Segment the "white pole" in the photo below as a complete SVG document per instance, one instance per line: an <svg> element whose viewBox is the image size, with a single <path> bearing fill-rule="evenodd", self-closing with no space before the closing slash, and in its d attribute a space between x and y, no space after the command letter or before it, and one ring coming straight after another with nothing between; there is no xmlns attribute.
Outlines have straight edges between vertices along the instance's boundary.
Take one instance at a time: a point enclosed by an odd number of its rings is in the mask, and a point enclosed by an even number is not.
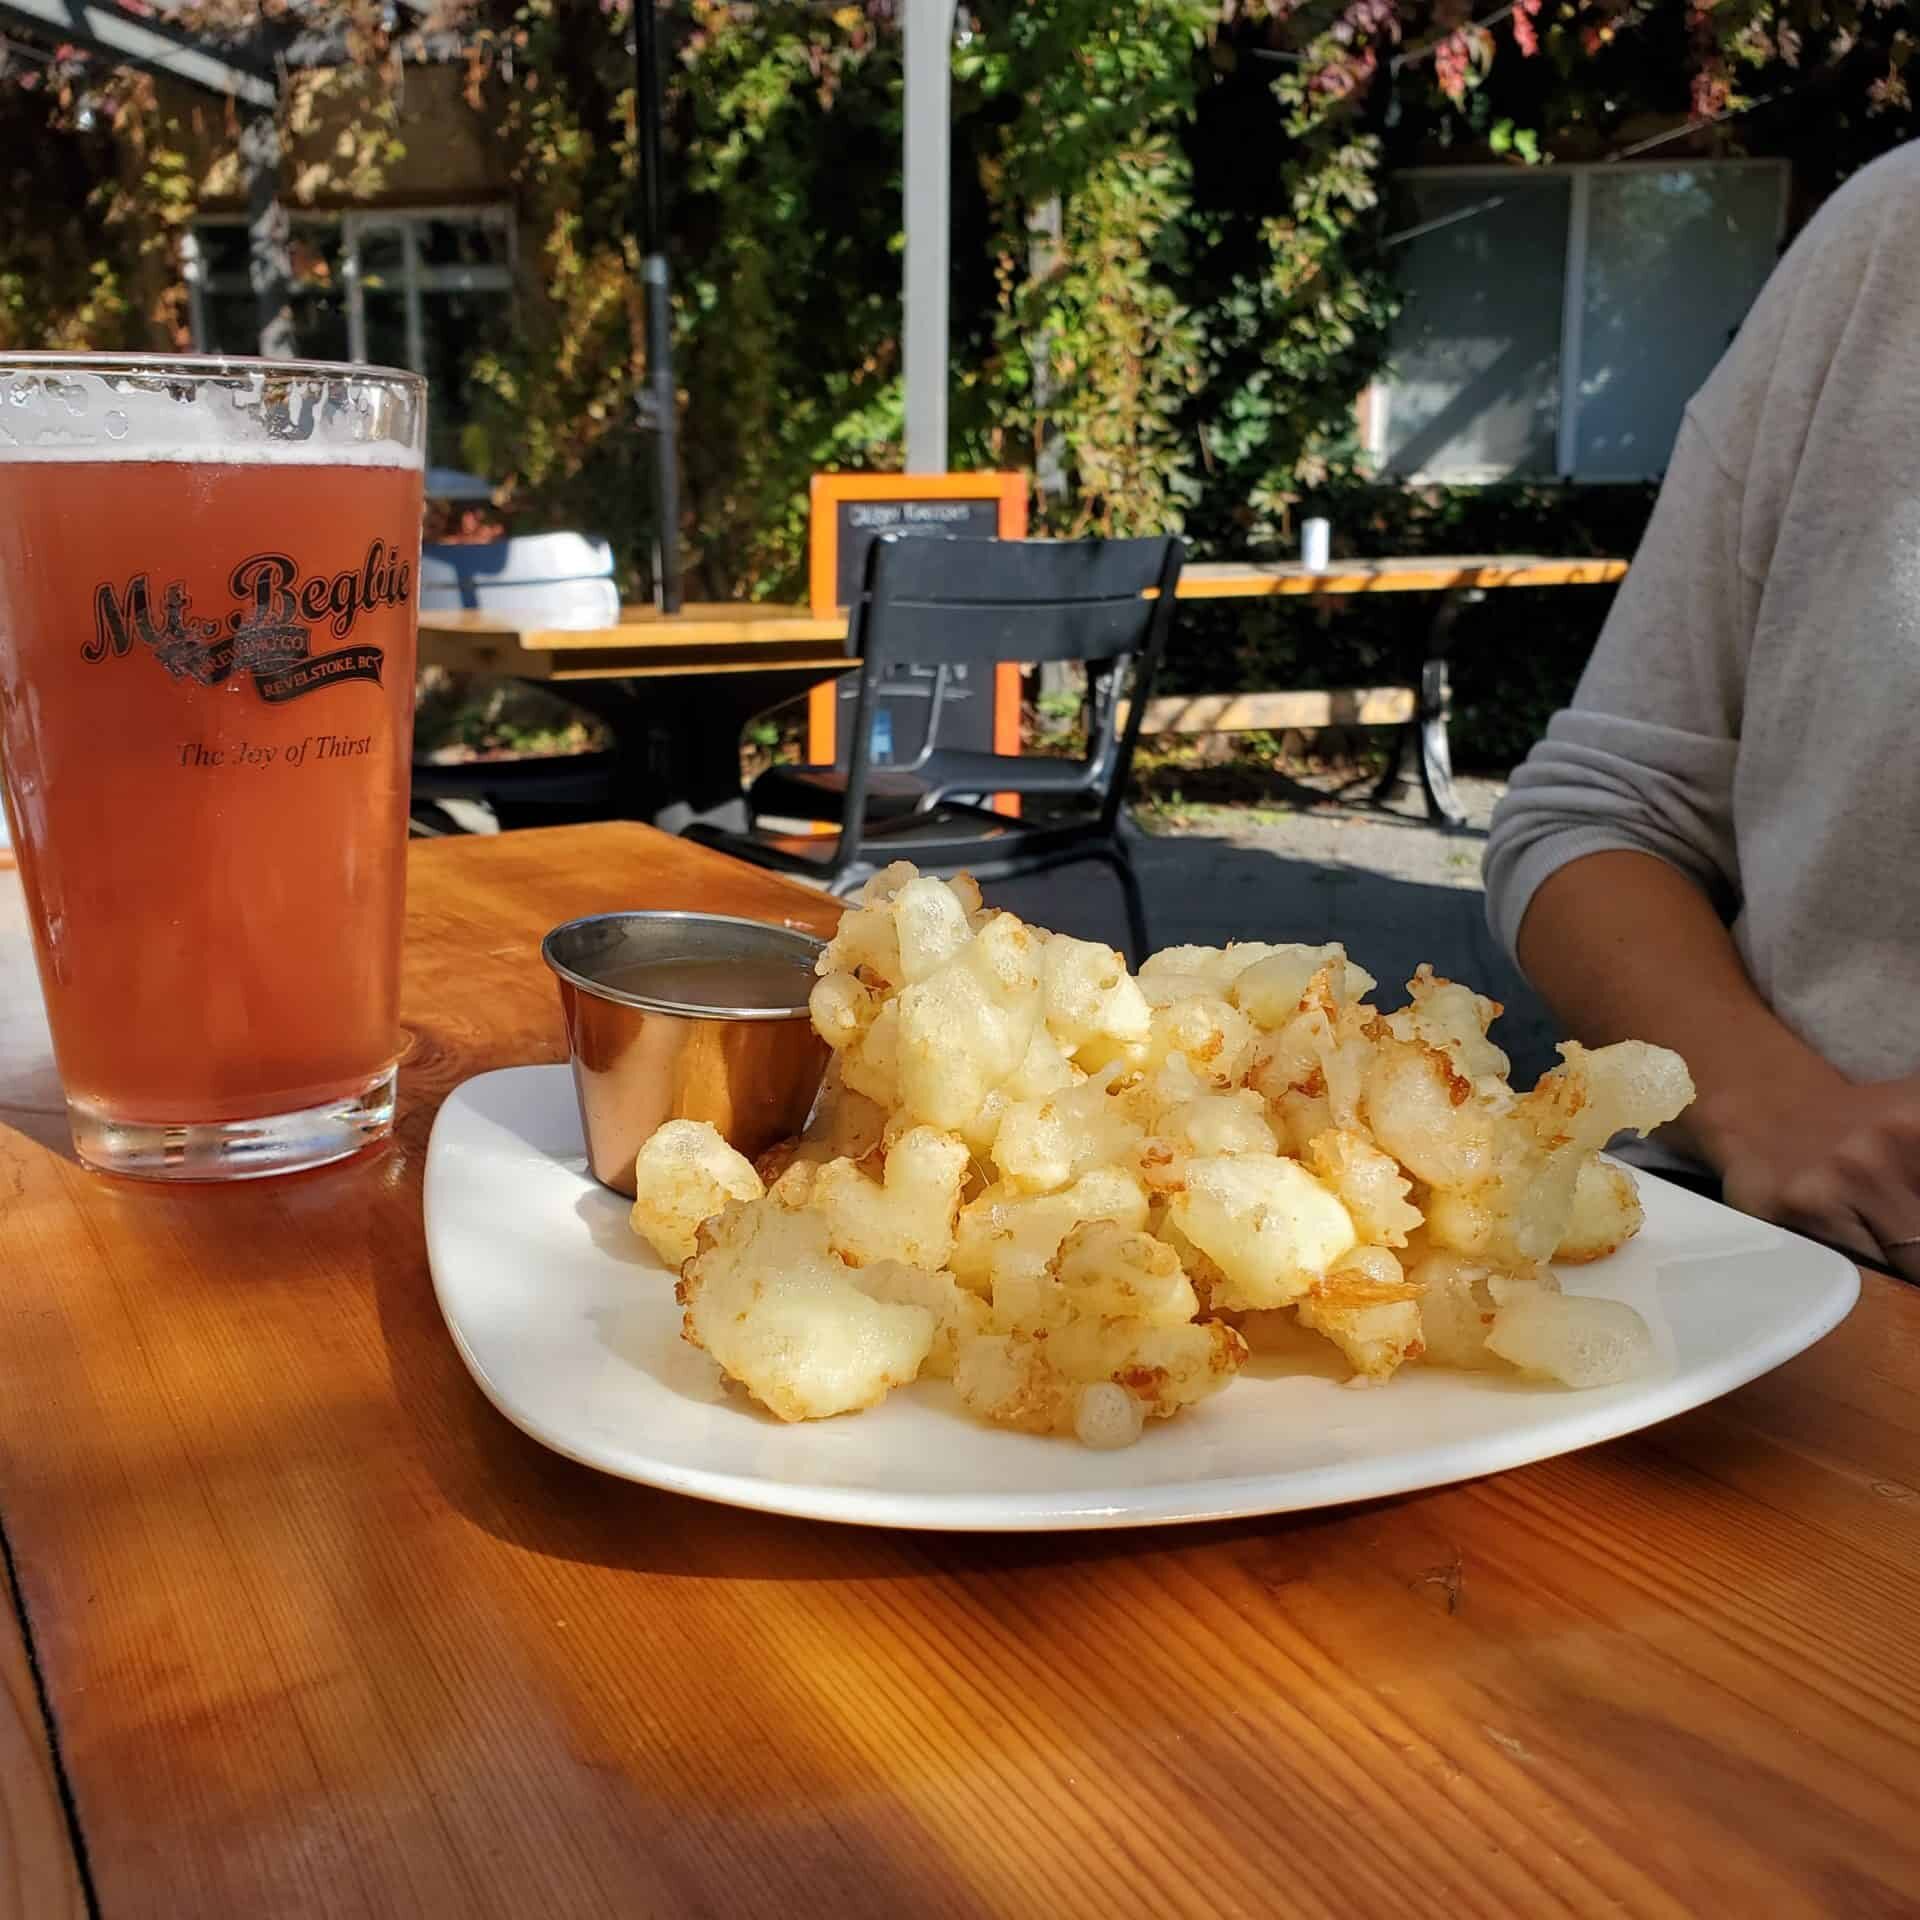
<svg viewBox="0 0 1920 1920"><path fill-rule="evenodd" d="M1578 463L1578 410L1585 310L1585 287L1589 237L1591 169L1581 169L1572 173L1569 233L1565 258L1560 352L1561 372L1556 439L1556 477L1571 481Z"/></svg>
<svg viewBox="0 0 1920 1920"><path fill-rule="evenodd" d="M904 216L903 357L907 471L921 473L945 472L948 462L949 255L950 244L951 50L955 0L907 0L902 17L904 48Z"/></svg>

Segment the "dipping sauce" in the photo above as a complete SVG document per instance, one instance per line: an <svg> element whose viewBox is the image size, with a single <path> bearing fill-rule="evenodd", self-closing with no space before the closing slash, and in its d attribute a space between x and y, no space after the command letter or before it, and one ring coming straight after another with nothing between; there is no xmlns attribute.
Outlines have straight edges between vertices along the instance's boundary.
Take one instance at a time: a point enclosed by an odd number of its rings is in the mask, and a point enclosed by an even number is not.
<svg viewBox="0 0 1920 1920"><path fill-rule="evenodd" d="M806 1006L815 979L811 967L801 961L753 955L718 957L702 956L642 960L603 967L596 972L597 983L610 991L672 1006L728 1011L801 1009Z"/></svg>
<svg viewBox="0 0 1920 1920"><path fill-rule="evenodd" d="M828 1062L829 1050L813 1029L807 1010L822 940L792 928L696 912L657 910L592 915L553 929L541 952L556 974L591 1170L598 1181L631 1198L634 1191L634 1159L642 1142L667 1119L706 1121L749 1160L802 1131Z"/></svg>

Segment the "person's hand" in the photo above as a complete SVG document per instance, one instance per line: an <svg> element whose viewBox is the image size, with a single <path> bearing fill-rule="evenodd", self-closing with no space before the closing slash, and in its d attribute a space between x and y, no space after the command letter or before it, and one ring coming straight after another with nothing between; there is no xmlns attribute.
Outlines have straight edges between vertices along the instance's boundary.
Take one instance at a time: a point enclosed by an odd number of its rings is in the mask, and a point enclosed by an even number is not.
<svg viewBox="0 0 1920 1920"><path fill-rule="evenodd" d="M1920 1280L1920 1076L1874 1084L1852 1083L1762 999L1718 910L1694 879L1649 853L1610 849L1573 859L1542 882L1527 909L1518 942L1520 963L1568 1032L1591 1047L1633 1037L1671 1048L1685 1058L1699 1094L1671 1131L1720 1173L1727 1202ZM1875 1015L1869 1005L1857 1012L1863 1034Z"/></svg>
<svg viewBox="0 0 1920 1920"><path fill-rule="evenodd" d="M1721 1174L1726 1202L1920 1281L1920 1077L1857 1085L1828 1068L1796 1085L1775 1088L1767 1096L1708 1101L1691 1117L1691 1131Z"/></svg>

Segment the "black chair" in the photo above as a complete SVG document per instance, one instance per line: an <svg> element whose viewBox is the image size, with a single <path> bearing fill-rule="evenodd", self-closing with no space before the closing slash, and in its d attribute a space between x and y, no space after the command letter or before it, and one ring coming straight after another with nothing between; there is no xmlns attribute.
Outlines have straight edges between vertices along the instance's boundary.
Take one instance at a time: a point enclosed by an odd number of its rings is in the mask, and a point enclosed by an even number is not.
<svg viewBox="0 0 1920 1920"><path fill-rule="evenodd" d="M761 776L748 794L749 813L839 824L833 838L690 826L686 835L768 868L813 876L844 895L888 862L904 857L933 872L967 869L983 880L1013 877L1091 858L1110 866L1121 883L1136 963L1148 951L1144 909L1120 813L1140 727L1169 629L1184 549L1177 537L1100 541L993 541L887 536L873 542L849 643L861 662L847 769L781 767ZM989 681L994 664L1080 661L1088 673L1089 741L1084 760L1051 759L942 747L937 738L947 673L959 665ZM935 668L924 746L906 766L873 767L873 717L892 668ZM1006 791L1028 802L1019 819L992 810L988 798Z"/></svg>

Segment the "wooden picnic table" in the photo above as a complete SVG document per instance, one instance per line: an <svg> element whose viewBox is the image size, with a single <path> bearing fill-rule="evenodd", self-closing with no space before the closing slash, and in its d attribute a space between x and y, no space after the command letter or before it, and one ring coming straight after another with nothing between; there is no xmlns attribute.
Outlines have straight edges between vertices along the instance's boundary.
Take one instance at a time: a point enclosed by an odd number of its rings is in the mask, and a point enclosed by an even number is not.
<svg viewBox="0 0 1920 1920"><path fill-rule="evenodd" d="M675 784L689 813L704 811L737 794L730 749L751 715L850 667L845 614L818 617L805 608L754 603L705 603L667 615L650 606L627 606L615 626L591 629L538 628L482 612L426 614L420 628L421 663L458 671L505 675L554 685L609 724L621 751L636 751L635 728L673 735L678 745ZM1184 568L1177 597L1193 601L1416 592L1441 596L1420 661L1409 663L1404 707L1388 689L1354 689L1320 697L1297 725L1390 711L1399 727L1394 758L1375 793L1384 798L1409 759L1419 775L1431 816L1457 824L1462 815L1453 791L1447 728L1447 657L1459 609L1493 588L1611 585L1628 570L1622 560L1493 555L1344 561L1314 572L1295 562L1191 562Z"/></svg>
<svg viewBox="0 0 1920 1920"><path fill-rule="evenodd" d="M0 878L0 1512L57 1748L49 1751L19 1647L1 1645L0 1916L34 1920L76 1911L75 1858L105 1920L147 1916L785 1916L1475 1916L1894 1915L1920 1905L1920 1292L1869 1272L1854 1315L1813 1351L1718 1402L1631 1438L1486 1480L1341 1510L1152 1532L952 1537L836 1528L701 1504L607 1478L546 1452L492 1411L440 1323L422 1247L421 1162L437 1102L475 1071L561 1057L560 1022L535 943L560 918L638 904L709 908L826 929L837 908L821 895L630 823L417 844L412 850L399 1134L384 1154L302 1177L171 1192L85 1173L71 1159L25 956L17 880Z"/></svg>
<svg viewBox="0 0 1920 1920"><path fill-rule="evenodd" d="M737 745L747 721L849 669L845 618L821 621L798 609L737 603L688 606L672 616L644 606L624 607L618 626L596 629L540 629L480 611L423 614L418 634L421 666L508 677L564 689L567 699L604 722L613 744L603 775L611 811L679 830L693 818L740 814L724 823L743 827ZM456 791L487 795L499 771L482 765L416 768L415 794Z"/></svg>
<svg viewBox="0 0 1920 1920"><path fill-rule="evenodd" d="M1296 562L1188 562L1176 598L1207 599L1369 593L1484 591L1500 588L1614 584L1627 574L1627 562L1611 558L1568 559L1524 555L1424 556L1340 561L1317 571Z"/></svg>
<svg viewBox="0 0 1920 1920"><path fill-rule="evenodd" d="M802 607L760 603L694 603L669 616L650 606L625 606L616 626L598 628L540 628L487 612L429 612L420 619L421 664L564 683L595 679L754 671L793 664L813 672L843 672L851 663L844 649L848 621L844 613L821 617ZM1175 597L1202 600L1366 593L1486 591L1493 588L1612 584L1625 576L1626 562L1614 559L1558 560L1527 556L1483 556L1344 561L1325 570L1309 571L1296 562L1188 562Z"/></svg>
<svg viewBox="0 0 1920 1920"><path fill-rule="evenodd" d="M649 606L624 607L618 625L602 628L540 628L519 624L509 616L476 611L424 613L419 624L421 665L563 683L612 679L753 673L792 667L813 677L843 671L852 663L845 649L847 621L844 615L822 620L801 608L739 603L690 604L671 616Z"/></svg>

